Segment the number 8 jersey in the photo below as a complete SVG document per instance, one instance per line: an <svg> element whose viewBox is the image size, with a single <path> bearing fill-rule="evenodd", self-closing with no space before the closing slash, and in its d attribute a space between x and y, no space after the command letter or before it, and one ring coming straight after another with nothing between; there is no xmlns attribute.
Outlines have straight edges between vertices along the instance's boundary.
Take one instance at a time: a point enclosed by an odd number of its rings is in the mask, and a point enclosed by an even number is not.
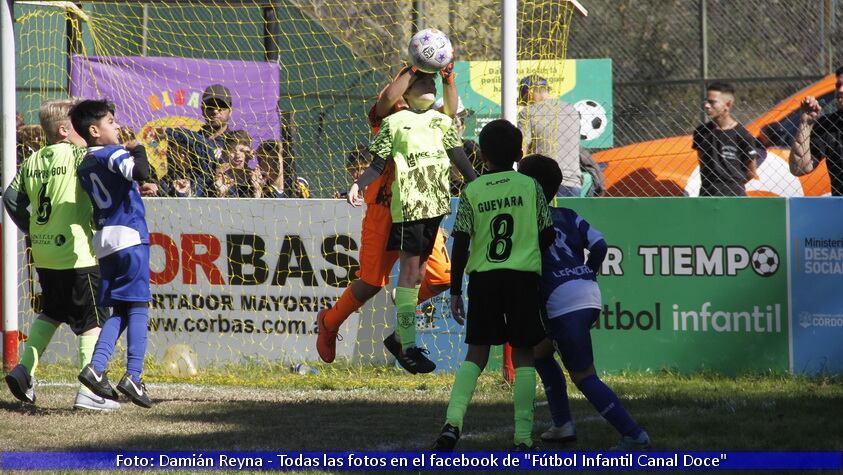
<svg viewBox="0 0 843 475"><path fill-rule="evenodd" d="M101 258L122 249L141 244L149 244L149 235L145 218L145 210L137 185L132 178L134 160L131 154L121 145L88 147L88 153L78 168L77 173L83 189L87 192L93 205L95 233L93 241L96 257Z"/></svg>
<svg viewBox="0 0 843 475"><path fill-rule="evenodd" d="M539 235L542 230L552 227L552 222L543 192L538 183L533 178L510 170L486 173L468 184L461 195L453 232L464 232L471 237L470 255L466 268L467 272L507 269L541 274L541 253L539 247Z"/></svg>

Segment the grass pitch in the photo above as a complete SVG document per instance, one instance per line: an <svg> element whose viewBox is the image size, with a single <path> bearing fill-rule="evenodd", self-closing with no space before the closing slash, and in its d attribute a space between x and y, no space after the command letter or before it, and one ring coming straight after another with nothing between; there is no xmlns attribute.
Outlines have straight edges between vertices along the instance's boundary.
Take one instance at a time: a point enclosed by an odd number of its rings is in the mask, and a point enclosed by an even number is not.
<svg viewBox="0 0 843 475"><path fill-rule="evenodd" d="M166 375L153 363L144 375L156 406L147 410L125 402L119 412L105 414L71 410L78 385L75 381L76 367L66 364L43 365L38 369L37 406L22 405L4 387L0 388L0 451L100 451L123 450L202 451L222 450L403 451L426 450L439 433L444 417L453 375L410 375L392 368L317 365L318 375L292 375L284 365L254 364L203 369L197 377L181 381ZM810 378L781 375L760 375L732 378L714 374L685 376L664 372L657 374L628 374L603 377L616 392L632 415L651 436L656 450L843 450L843 380L837 378ZM510 387L496 374L483 373L468 412L459 450L508 450L513 429ZM557 447L561 450L604 450L617 442L618 437L570 382L568 388L579 439L576 443ZM551 422L541 389L537 387L535 438Z"/></svg>

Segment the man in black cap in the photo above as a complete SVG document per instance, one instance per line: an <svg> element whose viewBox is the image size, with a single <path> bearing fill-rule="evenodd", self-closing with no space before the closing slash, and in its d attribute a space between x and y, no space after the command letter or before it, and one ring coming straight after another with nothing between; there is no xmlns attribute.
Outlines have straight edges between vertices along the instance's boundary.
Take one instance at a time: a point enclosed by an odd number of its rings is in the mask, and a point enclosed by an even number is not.
<svg viewBox="0 0 843 475"><path fill-rule="evenodd" d="M168 171L164 188L166 194L173 196L186 196L209 197L215 196L214 179L217 166L222 162L225 137L234 131L228 129L228 124L232 114L232 98L228 88L218 83L207 87L203 93L201 106L205 124L196 132L183 128L168 128L164 130L168 144Z"/></svg>

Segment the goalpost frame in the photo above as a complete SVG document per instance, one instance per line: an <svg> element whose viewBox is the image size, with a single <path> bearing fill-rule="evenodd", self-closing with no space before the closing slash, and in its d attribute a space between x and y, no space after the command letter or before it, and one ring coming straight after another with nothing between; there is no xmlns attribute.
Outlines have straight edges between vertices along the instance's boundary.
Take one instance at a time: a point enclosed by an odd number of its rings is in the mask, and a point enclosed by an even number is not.
<svg viewBox="0 0 843 475"><path fill-rule="evenodd" d="M13 9L13 0L0 0L0 140L2 163L2 181L3 191L10 184L16 172L16 120L15 55ZM8 213L2 212L2 326L3 344L3 371L7 372L18 363L18 346L19 342L17 280L17 248L18 230Z"/></svg>

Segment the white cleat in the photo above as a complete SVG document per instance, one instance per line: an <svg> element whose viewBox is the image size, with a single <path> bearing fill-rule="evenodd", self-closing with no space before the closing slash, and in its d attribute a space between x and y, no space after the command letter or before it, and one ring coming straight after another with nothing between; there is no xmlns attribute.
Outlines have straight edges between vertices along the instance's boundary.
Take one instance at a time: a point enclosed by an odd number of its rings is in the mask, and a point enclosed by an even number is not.
<svg viewBox="0 0 843 475"><path fill-rule="evenodd" d="M568 421L562 426L551 425L550 428L540 435L541 440L547 442L571 442L577 440L575 426L572 421Z"/></svg>
<svg viewBox="0 0 843 475"><path fill-rule="evenodd" d="M82 409L96 411L103 411L107 412L116 410L120 408L120 403L114 400L107 399L96 395L91 391L85 387L79 388L74 405L74 409Z"/></svg>

